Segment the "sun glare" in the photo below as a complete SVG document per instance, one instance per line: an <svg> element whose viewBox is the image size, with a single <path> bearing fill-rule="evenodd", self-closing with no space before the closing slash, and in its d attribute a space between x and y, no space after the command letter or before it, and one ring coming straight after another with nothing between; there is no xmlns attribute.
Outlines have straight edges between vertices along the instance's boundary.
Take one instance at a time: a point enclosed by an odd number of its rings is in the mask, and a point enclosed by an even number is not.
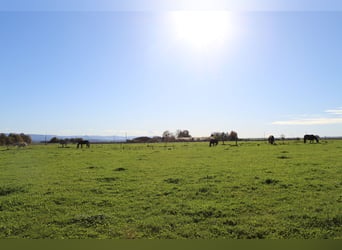
<svg viewBox="0 0 342 250"><path fill-rule="evenodd" d="M171 21L176 38L178 40L183 42L189 46L196 49L200 49L217 48L224 45L224 44L232 33L232 22L230 13L227 11L176 11L171 13Z"/></svg>

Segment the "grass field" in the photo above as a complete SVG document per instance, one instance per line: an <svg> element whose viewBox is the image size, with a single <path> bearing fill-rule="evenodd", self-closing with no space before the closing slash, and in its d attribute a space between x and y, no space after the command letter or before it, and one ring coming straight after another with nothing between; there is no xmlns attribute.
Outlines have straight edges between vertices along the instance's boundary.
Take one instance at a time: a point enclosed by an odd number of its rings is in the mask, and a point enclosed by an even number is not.
<svg viewBox="0 0 342 250"><path fill-rule="evenodd" d="M238 147L227 144L209 148L207 143L143 144L119 144L93 145L89 148L77 149L74 144L67 148L60 148L56 145L32 145L21 149L0 147L0 238L29 238L38 239L47 238L60 239L64 238L159 239L321 239L342 239L342 141L329 141L318 144L305 144L301 142L289 141L274 146L261 142L241 142Z"/></svg>

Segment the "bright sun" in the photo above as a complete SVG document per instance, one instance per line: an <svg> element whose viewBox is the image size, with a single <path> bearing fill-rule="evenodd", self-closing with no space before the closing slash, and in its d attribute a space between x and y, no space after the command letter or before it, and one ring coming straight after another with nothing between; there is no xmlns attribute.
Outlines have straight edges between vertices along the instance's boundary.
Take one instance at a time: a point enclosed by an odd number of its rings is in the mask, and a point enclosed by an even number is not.
<svg viewBox="0 0 342 250"><path fill-rule="evenodd" d="M176 39L185 42L189 46L195 49L201 49L216 48L222 46L227 40L232 33L232 25L231 16L228 11L175 11L171 13L171 19L172 27L176 35Z"/></svg>

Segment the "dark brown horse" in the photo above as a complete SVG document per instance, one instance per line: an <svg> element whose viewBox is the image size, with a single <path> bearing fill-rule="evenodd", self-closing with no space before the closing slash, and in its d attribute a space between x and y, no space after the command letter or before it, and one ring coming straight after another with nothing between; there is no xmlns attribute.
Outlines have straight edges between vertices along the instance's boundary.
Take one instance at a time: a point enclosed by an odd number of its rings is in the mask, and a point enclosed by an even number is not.
<svg viewBox="0 0 342 250"><path fill-rule="evenodd" d="M210 139L209 147L213 146L217 146L218 144L218 140L216 139Z"/></svg>
<svg viewBox="0 0 342 250"><path fill-rule="evenodd" d="M79 141L77 145L77 148L79 148L80 144L82 149L84 144L85 145L86 145L88 149L90 146L90 142L87 140L81 140L83 141Z"/></svg>
<svg viewBox="0 0 342 250"><path fill-rule="evenodd" d="M317 143L319 143L319 138L318 140L319 136L311 135L305 135L304 138L304 142L305 144L307 140L311 141L309 142L312 143L316 140Z"/></svg>
<svg viewBox="0 0 342 250"><path fill-rule="evenodd" d="M273 135L270 135L268 138L268 142L273 145L275 141L275 139Z"/></svg>

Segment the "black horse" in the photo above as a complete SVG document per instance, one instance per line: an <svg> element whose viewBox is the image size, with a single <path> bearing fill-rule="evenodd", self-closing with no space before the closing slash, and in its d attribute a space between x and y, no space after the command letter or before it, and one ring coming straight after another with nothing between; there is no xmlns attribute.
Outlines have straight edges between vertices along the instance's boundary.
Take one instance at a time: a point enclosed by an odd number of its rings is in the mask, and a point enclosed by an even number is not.
<svg viewBox="0 0 342 250"><path fill-rule="evenodd" d="M217 146L218 144L218 140L216 139L210 139L209 147L213 146Z"/></svg>
<svg viewBox="0 0 342 250"><path fill-rule="evenodd" d="M307 140L311 141L309 142L312 143L316 140L317 143L319 143L319 138L318 140L319 136L311 135L305 135L304 138L304 142L305 144Z"/></svg>
<svg viewBox="0 0 342 250"><path fill-rule="evenodd" d="M273 145L275 141L275 139L273 135L270 135L268 138L268 142Z"/></svg>
<svg viewBox="0 0 342 250"><path fill-rule="evenodd" d="M79 141L77 145L77 148L79 148L80 144L82 149L84 144L85 145L86 145L88 149L90 146L90 142L87 140L82 140L84 141Z"/></svg>

